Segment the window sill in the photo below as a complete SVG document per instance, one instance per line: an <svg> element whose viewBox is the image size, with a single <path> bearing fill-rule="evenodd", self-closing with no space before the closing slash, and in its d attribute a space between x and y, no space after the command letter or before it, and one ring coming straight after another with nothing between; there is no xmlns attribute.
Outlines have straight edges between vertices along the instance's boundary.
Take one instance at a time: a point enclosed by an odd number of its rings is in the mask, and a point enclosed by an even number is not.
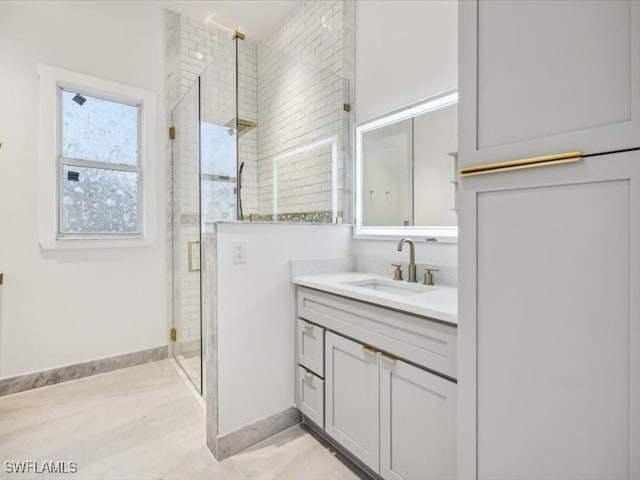
<svg viewBox="0 0 640 480"><path fill-rule="evenodd" d="M152 239L140 237L122 237L118 238L71 238L57 239L49 241L39 241L41 250L68 250L116 248L131 248L150 247L155 243Z"/></svg>

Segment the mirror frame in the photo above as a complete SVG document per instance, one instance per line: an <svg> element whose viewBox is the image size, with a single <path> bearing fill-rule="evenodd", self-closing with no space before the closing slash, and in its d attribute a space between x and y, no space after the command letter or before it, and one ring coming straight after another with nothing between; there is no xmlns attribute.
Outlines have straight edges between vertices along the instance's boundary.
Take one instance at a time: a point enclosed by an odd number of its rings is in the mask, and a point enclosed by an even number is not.
<svg viewBox="0 0 640 480"><path fill-rule="evenodd" d="M406 119L458 103L458 90L454 88L441 93L381 115L356 125L355 130L355 193L354 204L355 219L354 238L378 238L425 237L429 240L447 242L457 242L458 232L458 226L366 226L361 223L363 204L362 206L363 138L364 133Z"/></svg>

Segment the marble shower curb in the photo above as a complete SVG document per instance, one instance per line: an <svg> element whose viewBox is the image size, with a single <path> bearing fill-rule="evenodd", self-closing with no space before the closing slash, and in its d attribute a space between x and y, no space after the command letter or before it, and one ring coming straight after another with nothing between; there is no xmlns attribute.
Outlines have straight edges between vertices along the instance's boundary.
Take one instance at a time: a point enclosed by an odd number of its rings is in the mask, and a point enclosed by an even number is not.
<svg viewBox="0 0 640 480"><path fill-rule="evenodd" d="M42 371L9 377L0 379L0 397L33 389L78 379L89 376L160 360L168 358L168 345L163 346L85 362L70 365Z"/></svg>
<svg viewBox="0 0 640 480"><path fill-rule="evenodd" d="M222 435L217 438L217 448L214 456L219 461L231 456L262 441L295 425L299 424L302 418L300 413L296 408L292 407L283 411L257 421L226 434Z"/></svg>

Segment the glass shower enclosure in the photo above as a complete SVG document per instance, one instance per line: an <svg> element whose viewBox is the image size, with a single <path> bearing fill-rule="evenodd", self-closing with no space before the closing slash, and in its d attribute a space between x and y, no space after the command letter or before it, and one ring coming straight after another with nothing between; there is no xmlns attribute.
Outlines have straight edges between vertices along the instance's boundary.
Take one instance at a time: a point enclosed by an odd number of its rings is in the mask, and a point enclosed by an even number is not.
<svg viewBox="0 0 640 480"><path fill-rule="evenodd" d="M335 223L350 218L350 127L348 82L339 76L309 65L247 38L231 40L216 56L212 63L190 88L172 112L172 223L174 356L199 392L203 392L202 355L202 304L209 292L202 290L203 234L206 224L221 221L249 221Z"/></svg>

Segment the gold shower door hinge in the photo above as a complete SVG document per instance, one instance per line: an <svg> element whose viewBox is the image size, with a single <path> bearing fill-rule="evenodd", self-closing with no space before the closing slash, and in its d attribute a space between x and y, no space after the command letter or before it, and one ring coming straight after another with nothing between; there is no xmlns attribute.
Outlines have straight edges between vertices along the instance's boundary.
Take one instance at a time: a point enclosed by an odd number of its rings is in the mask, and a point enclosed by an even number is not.
<svg viewBox="0 0 640 480"><path fill-rule="evenodd" d="M171 126L169 129L169 137L171 140L175 139L175 126Z"/></svg>
<svg viewBox="0 0 640 480"><path fill-rule="evenodd" d="M170 331L170 338L173 342L177 341L177 332L175 328L171 328Z"/></svg>
<svg viewBox="0 0 640 480"><path fill-rule="evenodd" d="M346 112L350 112L351 110L351 105L348 103L344 103L343 106L343 110Z"/></svg>

